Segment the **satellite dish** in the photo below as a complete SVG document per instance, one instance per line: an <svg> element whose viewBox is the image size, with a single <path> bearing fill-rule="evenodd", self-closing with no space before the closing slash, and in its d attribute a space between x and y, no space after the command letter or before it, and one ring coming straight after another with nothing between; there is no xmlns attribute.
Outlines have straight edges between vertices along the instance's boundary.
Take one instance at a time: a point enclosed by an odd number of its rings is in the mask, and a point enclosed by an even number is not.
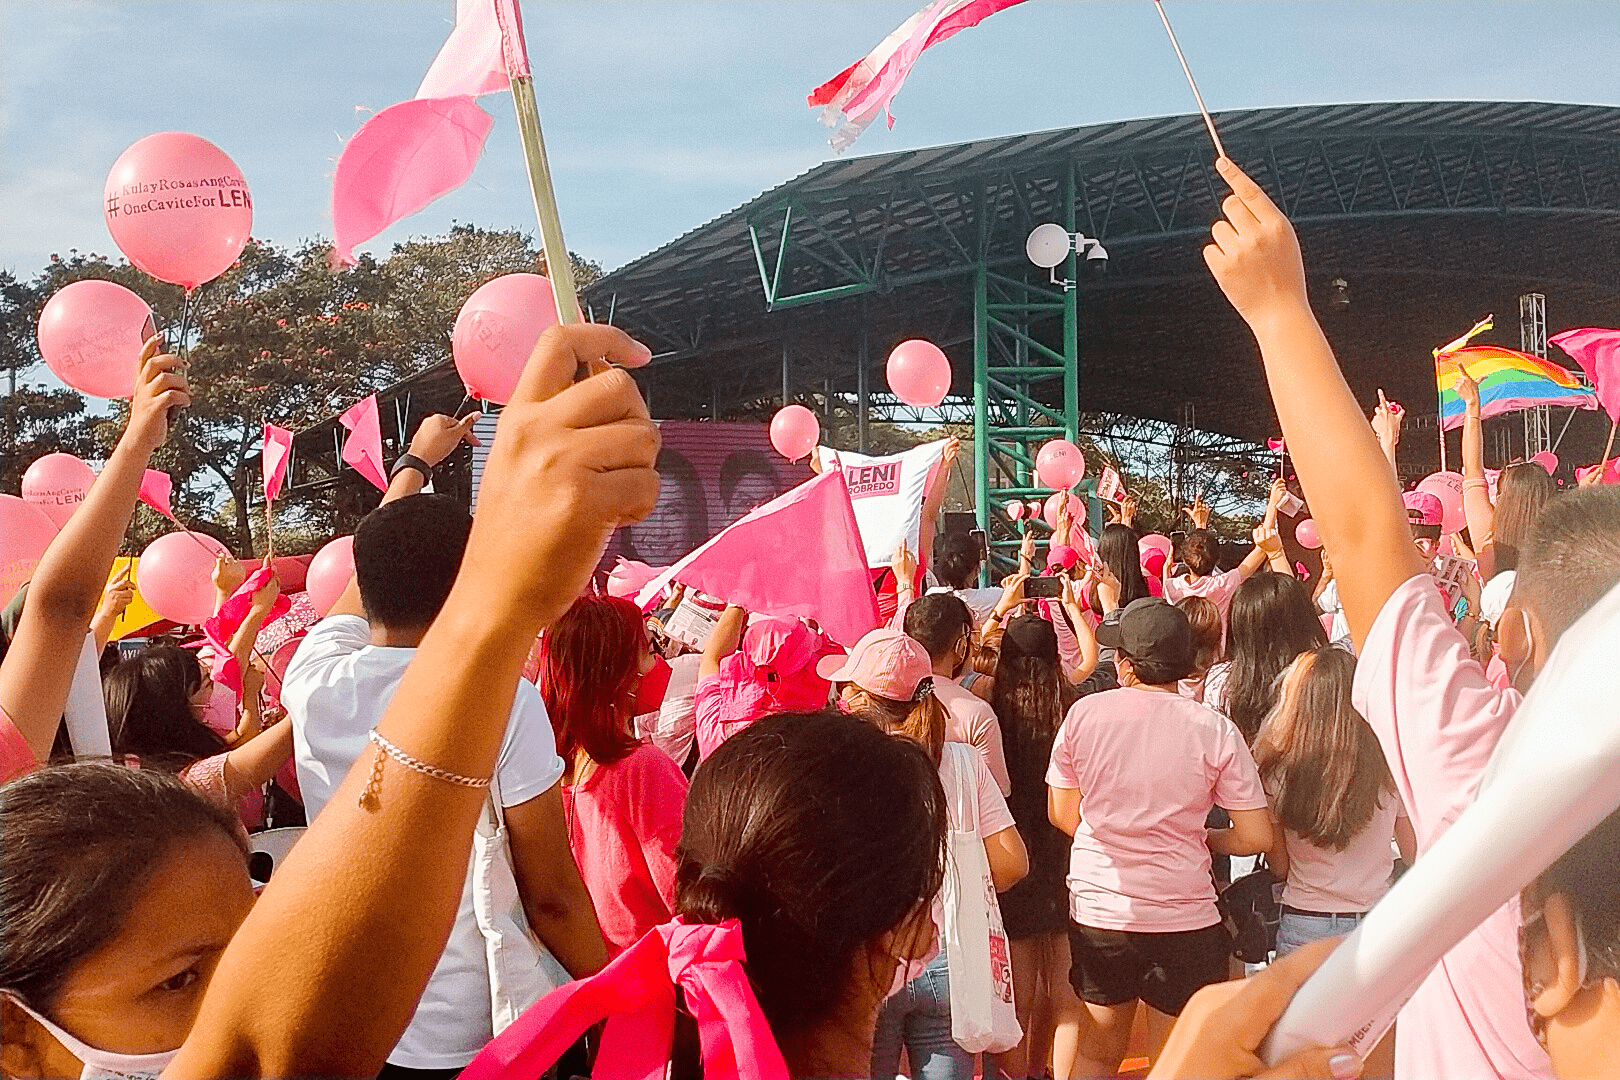
<svg viewBox="0 0 1620 1080"><path fill-rule="evenodd" d="M1072 235L1059 225L1052 222L1037 226L1030 234L1026 242L1026 253L1030 261L1038 267L1051 269L1063 262L1073 248Z"/></svg>

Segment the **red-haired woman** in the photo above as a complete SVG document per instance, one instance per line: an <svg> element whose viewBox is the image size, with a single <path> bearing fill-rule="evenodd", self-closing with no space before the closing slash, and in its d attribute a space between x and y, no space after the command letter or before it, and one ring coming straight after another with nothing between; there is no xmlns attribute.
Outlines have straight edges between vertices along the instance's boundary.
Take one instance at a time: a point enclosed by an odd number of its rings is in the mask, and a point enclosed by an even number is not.
<svg viewBox="0 0 1620 1080"><path fill-rule="evenodd" d="M591 897L611 955L618 955L653 927L668 921L674 911L676 851L680 838L687 781L672 759L633 735L633 718L661 693L641 616L632 602L618 598L586 594L543 637L539 685L565 766L563 795L572 851Z"/></svg>

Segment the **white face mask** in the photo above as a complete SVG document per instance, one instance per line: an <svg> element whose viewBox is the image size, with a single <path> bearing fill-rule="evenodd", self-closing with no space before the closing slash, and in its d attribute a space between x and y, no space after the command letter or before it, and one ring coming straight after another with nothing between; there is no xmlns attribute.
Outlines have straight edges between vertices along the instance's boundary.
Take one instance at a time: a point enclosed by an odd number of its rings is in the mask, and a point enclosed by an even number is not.
<svg viewBox="0 0 1620 1080"><path fill-rule="evenodd" d="M79 1080L154 1080L176 1059L180 1048L158 1053L142 1054L118 1054L97 1049L82 1042L34 1010L14 995L6 994L8 998L37 1022L83 1064Z"/></svg>

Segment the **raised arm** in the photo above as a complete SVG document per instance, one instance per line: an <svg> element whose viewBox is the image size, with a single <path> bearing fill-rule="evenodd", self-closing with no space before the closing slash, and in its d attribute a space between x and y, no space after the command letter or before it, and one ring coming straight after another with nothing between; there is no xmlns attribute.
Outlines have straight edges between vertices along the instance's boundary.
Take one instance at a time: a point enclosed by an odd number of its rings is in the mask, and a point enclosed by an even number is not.
<svg viewBox="0 0 1620 1080"><path fill-rule="evenodd" d="M377 731L389 744L441 772L431 776L376 748L361 759L281 867L221 959L189 1037L167 1074L177 1077L375 1076L406 1027L445 943L462 894L474 831L496 762L529 645L582 591L614 528L644 519L656 503L658 434L630 377L598 360L645 364L650 352L610 326L587 324L553 328L543 336L512 401L502 415L465 557L451 593L425 637ZM590 377L575 384L576 366L589 363ZM475 781L473 787L443 779L445 773Z"/></svg>
<svg viewBox="0 0 1620 1080"><path fill-rule="evenodd" d="M719 673L721 662L739 648L747 621L747 612L738 605L728 605L717 621L705 645L699 667L699 679L706 678Z"/></svg>
<svg viewBox="0 0 1620 1080"><path fill-rule="evenodd" d="M1222 205L1227 218L1217 222L1204 257L1220 286L1256 336L1273 402L1325 547L1332 553L1341 600L1355 643L1361 646L1388 597L1406 580L1424 569L1413 542L1395 478L1347 385L1309 304L1299 246L1292 226L1261 189L1231 162L1223 158L1216 165L1235 191Z"/></svg>
<svg viewBox="0 0 1620 1080"><path fill-rule="evenodd" d="M920 525L918 546L920 562L926 567L932 552L937 519L943 507L952 471L961 449L960 439L953 437L947 441L924 501Z"/></svg>
<svg viewBox="0 0 1620 1080"><path fill-rule="evenodd" d="M423 419L409 445L407 454L432 470L463 442L477 446L480 442L471 430L481 414L474 412L458 420L445 414L432 414ZM395 472L381 501L385 504L422 492L429 478L428 473L414 467L404 467ZM328 613L364 617L364 610L356 580L352 576L350 582Z"/></svg>
<svg viewBox="0 0 1620 1080"><path fill-rule="evenodd" d="M1465 403L1465 411L1462 431L1463 485L1463 503L1469 535L1479 560L1479 570L1483 580L1488 580L1494 572L1494 507L1491 501L1484 469L1484 443L1478 384L1459 364L1456 391Z"/></svg>
<svg viewBox="0 0 1620 1080"><path fill-rule="evenodd" d="M84 641L133 511L150 456L167 439L169 410L190 405L190 397L178 356L159 354L161 339L155 336L146 342L138 360L141 366L125 432L86 497L46 551L31 580L23 611L0 673L0 708L9 716L41 762L48 758Z"/></svg>

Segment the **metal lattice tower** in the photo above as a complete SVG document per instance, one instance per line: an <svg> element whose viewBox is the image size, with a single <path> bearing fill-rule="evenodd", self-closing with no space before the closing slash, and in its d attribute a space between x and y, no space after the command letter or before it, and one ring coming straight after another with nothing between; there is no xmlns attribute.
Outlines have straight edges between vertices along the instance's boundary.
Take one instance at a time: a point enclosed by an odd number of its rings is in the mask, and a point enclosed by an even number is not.
<svg viewBox="0 0 1620 1080"><path fill-rule="evenodd" d="M1545 294L1529 293L1520 296L1520 318L1521 350L1544 359L1547 355L1547 329L1545 305ZM1538 453L1551 450L1553 442L1550 407L1540 404L1523 412L1524 434L1524 456L1526 461Z"/></svg>

